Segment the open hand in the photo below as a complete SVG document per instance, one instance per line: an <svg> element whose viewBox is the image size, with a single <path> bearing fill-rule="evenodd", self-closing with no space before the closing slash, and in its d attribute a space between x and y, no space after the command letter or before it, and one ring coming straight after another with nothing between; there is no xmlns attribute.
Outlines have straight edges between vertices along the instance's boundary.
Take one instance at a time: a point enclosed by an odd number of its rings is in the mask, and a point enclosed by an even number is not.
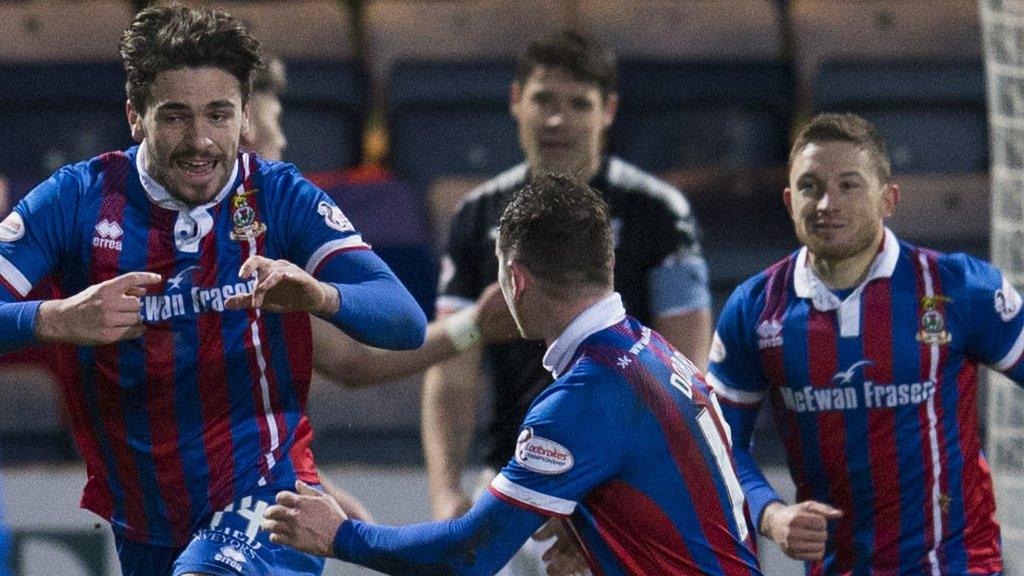
<svg viewBox="0 0 1024 576"><path fill-rule="evenodd" d="M303 311L322 316L331 316L338 311L340 304L340 296L334 287L317 280L304 270L292 263L285 260L273 260L260 256L251 256L242 265L239 272L239 278L255 278L256 284L251 294L237 294L225 300L225 307L232 310L255 308L275 312Z"/></svg>
<svg viewBox="0 0 1024 576"><path fill-rule="evenodd" d="M347 517L333 497L316 490L301 481L296 481L296 492L282 491L276 495L276 504L266 508L261 526L263 530L270 532L270 541L279 544L287 545L302 551L324 557L334 557L333 541L338 529Z"/></svg>

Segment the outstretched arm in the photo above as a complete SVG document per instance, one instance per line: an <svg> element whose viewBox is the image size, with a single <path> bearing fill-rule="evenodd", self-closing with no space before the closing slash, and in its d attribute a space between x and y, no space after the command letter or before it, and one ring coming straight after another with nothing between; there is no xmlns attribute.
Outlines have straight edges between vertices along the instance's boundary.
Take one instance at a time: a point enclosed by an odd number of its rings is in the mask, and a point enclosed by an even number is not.
<svg viewBox="0 0 1024 576"><path fill-rule="evenodd" d="M368 250L356 250L335 255L319 266L315 277L287 260L273 260L260 256L252 256L243 263L238 276L257 280L252 294L235 295L225 302L229 309L262 308L272 312L305 311L318 316L339 327L356 340L382 348L403 349L417 348L423 343L426 325L425 315L411 295L384 262Z"/></svg>
<svg viewBox="0 0 1024 576"><path fill-rule="evenodd" d="M297 493L283 492L278 495L277 504L267 509L262 527L271 532L271 541L295 547L307 552L323 556L331 556L389 574L493 574L505 564L522 544L546 520L543 516L509 504L487 492L468 513L458 519L397 527L381 526L347 519L334 500L298 482Z"/></svg>
<svg viewBox="0 0 1024 576"><path fill-rule="evenodd" d="M496 283L484 290L475 305L449 316L440 318L428 324L424 344L415 350L386 350L364 345L349 338L327 322L317 318L313 318L313 355L314 367L320 374L345 387L358 388L381 384L414 374L481 344L507 340L515 335L515 328Z"/></svg>

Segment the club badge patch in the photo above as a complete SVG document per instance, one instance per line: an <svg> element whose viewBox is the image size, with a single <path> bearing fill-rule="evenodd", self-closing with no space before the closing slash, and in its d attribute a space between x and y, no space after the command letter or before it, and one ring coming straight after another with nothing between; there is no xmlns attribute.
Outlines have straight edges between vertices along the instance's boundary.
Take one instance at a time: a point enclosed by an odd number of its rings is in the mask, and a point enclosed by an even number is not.
<svg viewBox="0 0 1024 576"><path fill-rule="evenodd" d="M320 201L317 207L318 214L324 217L325 224L331 228L341 232L354 232L355 228L350 221L344 214L340 208L325 201Z"/></svg>
<svg viewBox="0 0 1024 576"><path fill-rule="evenodd" d="M1003 276L1001 289L996 290L994 297L994 307L1003 322L1008 322L1016 317L1022 308L1022 298L1020 294L1012 284Z"/></svg>
<svg viewBox="0 0 1024 576"><path fill-rule="evenodd" d="M938 307L939 302L952 302L949 298L941 296L922 297L922 305L923 311L920 320L919 330L916 337L919 342L929 345L945 345L951 341L951 336L947 329L945 316Z"/></svg>
<svg viewBox="0 0 1024 576"><path fill-rule="evenodd" d="M0 224L0 241L7 242L13 242L18 240L24 236L25 232L25 227L23 219L18 212L11 212Z"/></svg>
<svg viewBox="0 0 1024 576"><path fill-rule="evenodd" d="M534 435L533 429L528 427L522 430L518 438L515 454L516 461L529 470L543 474L558 474L566 472L574 466L574 458L568 449L554 441Z"/></svg>
<svg viewBox="0 0 1024 576"><path fill-rule="evenodd" d="M231 239L235 241L254 239L266 231L266 225L256 220L256 213L254 208L250 205L249 198L258 189L237 191L232 198L232 222L234 227L230 234Z"/></svg>

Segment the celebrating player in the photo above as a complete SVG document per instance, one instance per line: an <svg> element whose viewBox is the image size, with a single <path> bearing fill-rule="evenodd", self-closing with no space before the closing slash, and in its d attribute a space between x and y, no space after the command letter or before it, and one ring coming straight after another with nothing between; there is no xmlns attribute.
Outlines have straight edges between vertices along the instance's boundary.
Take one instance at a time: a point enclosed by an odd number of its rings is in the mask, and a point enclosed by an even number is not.
<svg viewBox="0 0 1024 576"><path fill-rule="evenodd" d="M790 154L789 187L782 194L803 248L738 287L719 318L708 380L719 395L734 437L737 464L756 527L792 557L807 561L807 574L999 574L1003 570L990 471L980 449L976 403L978 363L986 364L1024 383L1024 323L1020 295L994 266L964 255L944 255L899 241L883 224L896 208L899 196L882 138L871 124L855 115L822 114L799 132ZM786 452L799 503L785 505L757 468L748 452L758 407L768 397Z"/></svg>
<svg viewBox="0 0 1024 576"><path fill-rule="evenodd" d="M111 521L123 574L320 574L323 561L270 543L257 527L272 495L297 479L290 452L311 370L309 313L328 320L358 339L381 347L414 348L423 341L425 319L412 297L367 246L334 203L286 164L269 164L238 149L240 134L247 124L250 75L260 61L259 45L236 19L219 12L174 6L142 10L122 39L121 52L128 78L127 116L138 146L63 168L29 194L0 225L0 321L4 349L52 340L77 344L82 385L66 392L74 433L90 474L82 505ZM36 280L53 271L70 298L47 301L22 301Z"/></svg>
<svg viewBox="0 0 1024 576"><path fill-rule="evenodd" d="M480 186L467 197L452 225L437 308L439 318L463 313L496 277L498 268L494 252L494 234L500 214L513 192L534 176L552 172L568 173L598 190L609 205L614 233L616 289L622 294L626 310L664 335L668 341L702 367L711 338L710 296L707 285L707 271L698 240L697 225L685 197L678 190L615 157L603 156L604 136L617 111L617 71L614 53L589 36L566 31L534 41L520 58L515 79L510 89L511 111L519 130L519 140L527 161ZM434 368L425 375L423 398L423 438L434 518L445 518L460 514L471 505L461 486L463 467L475 427L476 401L481 387L480 366L484 351L492 369L494 398L487 432L486 481L510 458L520 422L537 393L552 381L541 360L545 348L541 342L520 341L472 349ZM537 563L524 559L526 566Z"/></svg>
<svg viewBox="0 0 1024 576"><path fill-rule="evenodd" d="M621 296L613 290L613 232L606 204L595 191L563 176L544 176L535 180L515 195L501 217L497 245L499 284L522 336L545 341L544 365L557 380L540 392L520 427L512 458L471 510L459 519L395 528L346 519L333 500L299 483L297 493L283 492L266 514L263 528L272 532L271 540L323 555L330 555L392 574L494 574L548 517L565 524L595 573L646 575L760 574L750 541L745 504L731 459L727 430L720 419L718 406L695 366L657 333L626 315Z"/></svg>

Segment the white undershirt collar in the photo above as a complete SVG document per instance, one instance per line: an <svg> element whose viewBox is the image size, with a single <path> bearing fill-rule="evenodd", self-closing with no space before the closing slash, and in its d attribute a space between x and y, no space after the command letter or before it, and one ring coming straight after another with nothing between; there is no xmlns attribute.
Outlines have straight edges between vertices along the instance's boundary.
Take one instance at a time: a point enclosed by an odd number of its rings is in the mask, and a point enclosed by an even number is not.
<svg viewBox="0 0 1024 576"><path fill-rule="evenodd" d="M857 337L860 333L860 306L861 294L868 283L879 278L890 278L895 270L900 252L900 247L895 235L886 227L883 232L883 242L882 249L873 260L865 280L854 289L846 298L841 300L816 274L808 260L808 250L806 246L801 249L797 256L794 273L794 289L797 296L811 301L815 309L825 312L837 309L840 326L840 335L844 337Z"/></svg>
<svg viewBox="0 0 1024 576"><path fill-rule="evenodd" d="M146 171L145 164L146 141L142 142L136 155L136 167L139 174L141 183L150 201L162 208L179 212L174 227L174 237L176 246L179 251L193 253L198 252L199 242L213 229L213 217L208 210L223 200L232 191L239 169L237 157L232 168L231 174L225 185L213 200L200 206L191 206L175 198Z"/></svg>
<svg viewBox="0 0 1024 576"><path fill-rule="evenodd" d="M621 322L626 316L621 297L617 292L613 292L591 305L578 315L549 346L543 358L543 365L556 379L565 372L579 345L592 334Z"/></svg>

